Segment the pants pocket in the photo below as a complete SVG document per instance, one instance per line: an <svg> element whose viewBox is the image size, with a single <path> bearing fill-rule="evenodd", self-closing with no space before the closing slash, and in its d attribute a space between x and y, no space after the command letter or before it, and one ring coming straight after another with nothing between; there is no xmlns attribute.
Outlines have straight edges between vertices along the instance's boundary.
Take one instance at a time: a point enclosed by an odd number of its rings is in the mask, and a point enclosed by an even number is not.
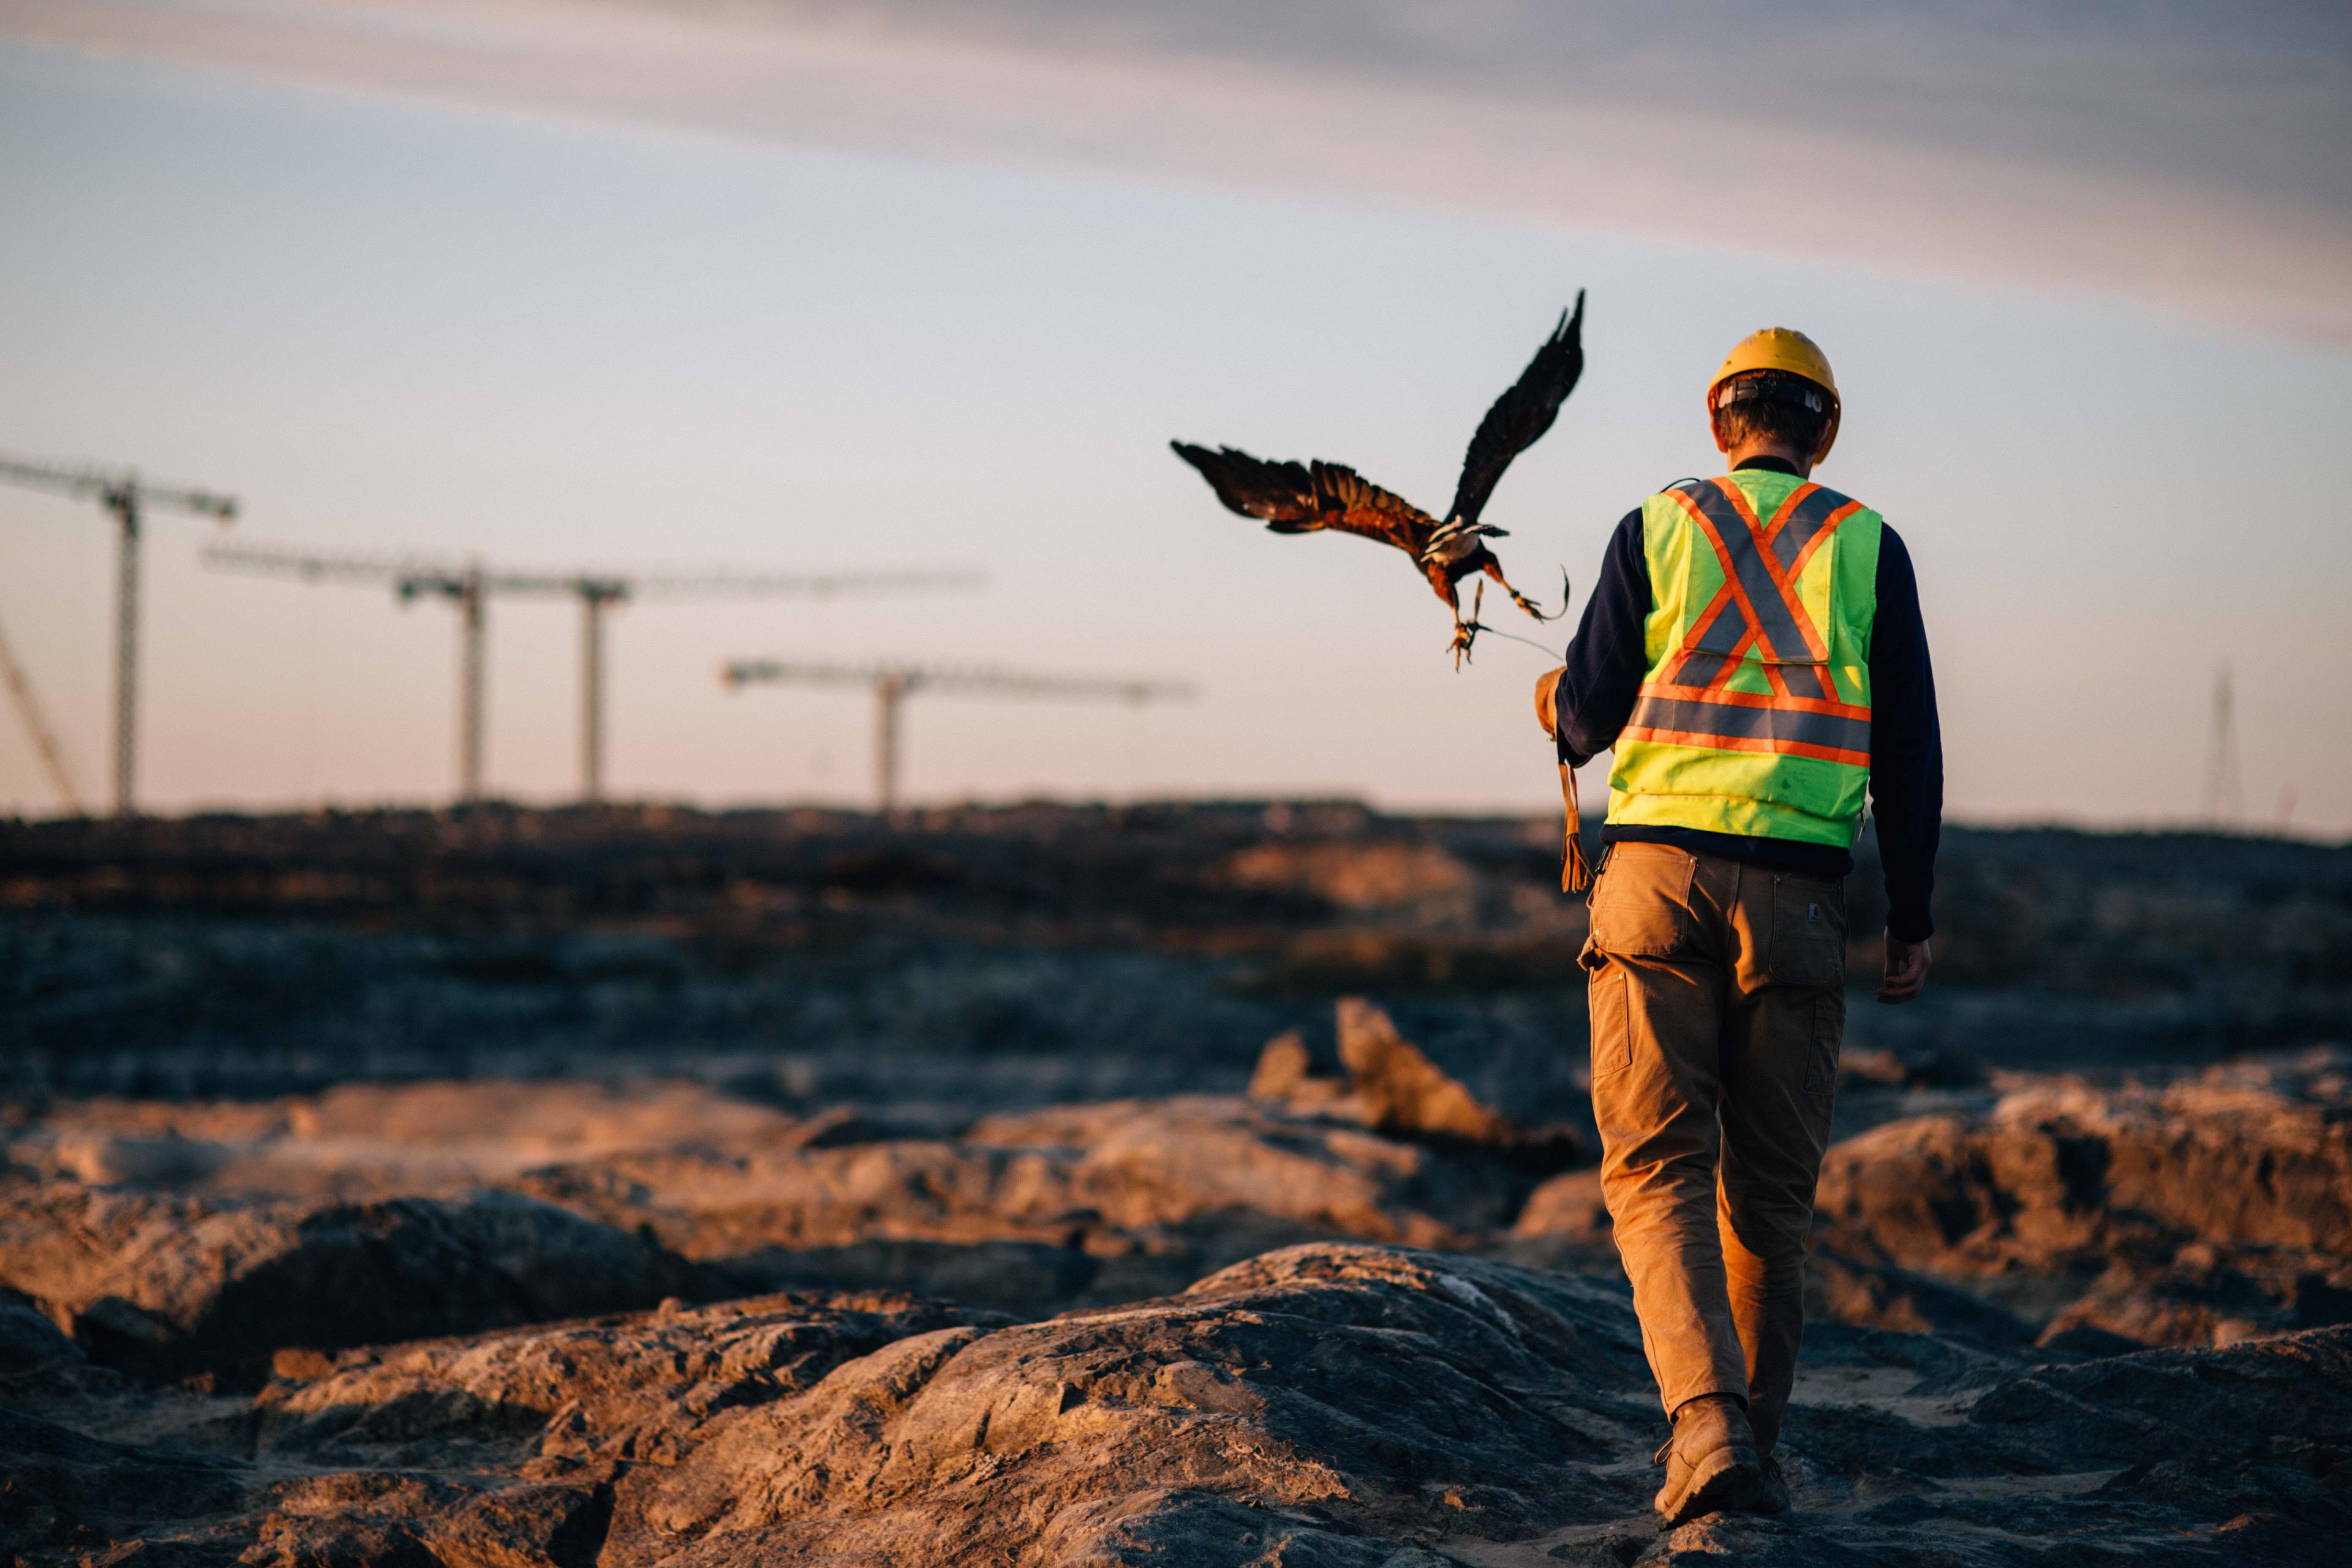
<svg viewBox="0 0 2352 1568"><path fill-rule="evenodd" d="M1628 975L1619 966L1604 965L1593 971L1589 986L1591 1079L1595 1083L1631 1066L1633 1051Z"/></svg>
<svg viewBox="0 0 2352 1568"><path fill-rule="evenodd" d="M1843 884L1776 874L1773 880L1772 918L1769 956L1769 979L1777 984L1843 987L1844 977L1845 918Z"/></svg>
<svg viewBox="0 0 2352 1568"><path fill-rule="evenodd" d="M1688 940L1690 897L1698 862L1692 855L1664 846L1622 843L1612 847L1608 866L1597 880L1591 905L1591 945L1600 952L1633 956L1664 956L1681 952Z"/></svg>

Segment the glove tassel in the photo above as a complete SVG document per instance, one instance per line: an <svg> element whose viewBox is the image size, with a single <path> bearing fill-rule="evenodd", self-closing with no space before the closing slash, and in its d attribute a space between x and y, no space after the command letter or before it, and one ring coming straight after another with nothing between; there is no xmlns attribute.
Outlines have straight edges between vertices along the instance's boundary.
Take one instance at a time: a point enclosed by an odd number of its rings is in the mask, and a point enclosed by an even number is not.
<svg viewBox="0 0 2352 1568"><path fill-rule="evenodd" d="M1573 768L1564 762L1559 764L1565 808L1565 827L1561 887L1563 891L1579 892L1588 889L1591 879L1591 868L1580 836L1580 823Z"/></svg>

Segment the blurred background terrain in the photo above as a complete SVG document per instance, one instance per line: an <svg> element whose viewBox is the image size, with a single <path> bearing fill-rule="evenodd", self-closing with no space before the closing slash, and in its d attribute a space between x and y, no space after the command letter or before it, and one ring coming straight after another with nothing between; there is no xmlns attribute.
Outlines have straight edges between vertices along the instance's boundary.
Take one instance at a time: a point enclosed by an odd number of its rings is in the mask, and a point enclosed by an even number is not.
<svg viewBox="0 0 2352 1568"><path fill-rule="evenodd" d="M1393 1009L1414 1039L1487 1100L1538 1123L1579 1115L1584 1089L1583 903L1558 894L1558 826L1541 819L1398 816L1332 801L937 807L892 820L848 811L515 808L19 825L0 828L8 1089L12 1094L264 1095L312 1090L342 1078L684 1076L796 1110L840 1103L946 1131L985 1112L1069 1098L1240 1089L1266 1038L1291 1027L1328 1037L1337 997L1369 994ZM2340 1042L2352 1008L2352 850L2234 836L1959 828L1949 832L1941 863L1937 989L1916 1008L1870 1007L1884 910L1868 838L1852 888L1850 1052L1886 1051L1960 1083L1996 1068L2044 1071L2201 1066L2238 1055Z"/></svg>

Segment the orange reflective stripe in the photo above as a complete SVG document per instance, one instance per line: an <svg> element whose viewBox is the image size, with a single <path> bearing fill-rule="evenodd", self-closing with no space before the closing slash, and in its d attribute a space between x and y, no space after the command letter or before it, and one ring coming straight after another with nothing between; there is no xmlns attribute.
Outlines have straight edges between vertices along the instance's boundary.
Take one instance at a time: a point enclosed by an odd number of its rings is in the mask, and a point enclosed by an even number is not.
<svg viewBox="0 0 2352 1568"><path fill-rule="evenodd" d="M1832 535L1840 525L1863 510L1862 504L1821 486L1809 483L1795 490L1776 514L1768 544L1791 583L1801 574L1814 550Z"/></svg>
<svg viewBox="0 0 2352 1568"><path fill-rule="evenodd" d="M1675 685L1664 681L1650 681L1639 688L1639 695L1682 699L1700 699L1721 706L1762 709L1779 709L1823 714L1844 719L1867 721L1873 712L1868 706L1838 700L1792 696L1785 698L1763 694L1738 691L1711 691Z"/></svg>
<svg viewBox="0 0 2352 1568"><path fill-rule="evenodd" d="M1868 752L1811 744L1798 741L1721 735L1713 733L1675 731L1646 726L1628 725L1621 733L1621 739L1717 750L1742 751L1802 757L1864 768L1871 764Z"/></svg>
<svg viewBox="0 0 2352 1568"><path fill-rule="evenodd" d="M1743 654L1747 640L1745 626L1727 582L1696 619L1685 640L1672 677L1677 683L1706 686L1727 677Z"/></svg>
<svg viewBox="0 0 2352 1568"><path fill-rule="evenodd" d="M1787 580L1793 585L1799 581L1814 552L1833 537L1840 525L1864 510L1862 504L1814 485L1802 508L1784 507L1784 517L1798 529L1811 525L1810 513L1817 507L1827 507L1818 526L1811 528L1809 536L1803 538L1787 569ZM1825 661L1817 670L1824 695L1835 700L1838 693ZM1775 545L1791 537L1792 529L1785 527L1775 533Z"/></svg>
<svg viewBox="0 0 2352 1568"><path fill-rule="evenodd" d="M1622 734L1627 737L1717 749L1754 751L1812 757L1864 767L1870 765L1870 710L1845 703L1731 692L1701 692L1654 684L1644 686Z"/></svg>
<svg viewBox="0 0 2352 1568"><path fill-rule="evenodd" d="M1760 641L1770 656L1763 662L1768 680L1777 691L1787 689L1787 679L1775 665L1809 665L1822 695L1834 700L1836 689L1826 669L1827 644L1805 610L1790 576L1763 542L1796 513L1788 502L1776 511L1773 529L1765 530L1737 484L1718 479L1692 489L1668 491L1708 541L1751 635L1727 659L1744 658L1747 643ZM1825 494L1819 487L1802 487L1790 498L1792 503L1810 490ZM1720 643L1715 623L1709 622L1709 641ZM1823 536L1817 529L1808 542Z"/></svg>
<svg viewBox="0 0 2352 1568"><path fill-rule="evenodd" d="M1870 765L1870 708L1842 701L1827 667L1827 640L1803 605L1798 584L1814 552L1862 507L1821 485L1801 484L1776 509L1769 523L1760 521L1743 490L1727 479L1668 491L1714 550L1725 579L1660 677L1644 683L1622 735L1629 738L1707 748L1803 756L1863 767ZM1765 694L1733 690L1726 684L1753 651L1770 690ZM1809 668L1821 695L1798 695L1788 672L1792 665Z"/></svg>
<svg viewBox="0 0 2352 1568"><path fill-rule="evenodd" d="M1809 487L1801 486L1784 500L1769 524L1760 523L1744 491L1729 480L1717 480L1717 484L1730 500L1755 547L1754 559L1761 566L1771 586L1772 595L1802 640L1814 679L1824 697L1833 700L1837 693L1826 669L1827 642L1805 608L1792 573L1787 571L1769 546L1793 515L1793 505ZM1787 678L1781 670L1768 663L1766 669L1768 683L1786 695L1789 691Z"/></svg>
<svg viewBox="0 0 2352 1568"><path fill-rule="evenodd" d="M1874 737L1867 658L1876 598L1871 566L1882 526L1875 511L1801 477L1744 474L1681 482L1644 500L1644 551L1651 591L1644 678L1618 737L1612 773L1612 820L1820 843L1851 844L1865 805Z"/></svg>
<svg viewBox="0 0 2352 1568"><path fill-rule="evenodd" d="M1751 574L1748 585L1751 598L1760 606L1775 604L1785 613L1805 652L1814 659L1826 658L1826 646L1791 586L1789 576L1765 545L1788 513L1786 501L1769 524L1759 518L1744 490L1728 479L1716 482L1747 534L1747 541L1734 546L1745 568L1750 545L1755 565L1760 567L1773 592L1768 596L1759 593ZM1777 649L1783 662L1792 662L1784 650Z"/></svg>
<svg viewBox="0 0 2352 1568"><path fill-rule="evenodd" d="M1775 562L1769 564L1760 547L1754 515L1736 485L1717 479L1696 492L1671 491L1701 527L1751 626L1757 628L1773 658L1783 664L1813 662L1826 656L1801 607L1791 607Z"/></svg>
<svg viewBox="0 0 2352 1568"><path fill-rule="evenodd" d="M1755 557L1754 540L1738 510L1724 500L1724 490L1737 488L1712 481L1699 487L1698 491L1678 490L1669 491L1700 530L1717 556L1726 584L1734 596L1751 632L1766 629L1739 557ZM1725 535L1747 544L1745 552L1736 552ZM1775 594L1767 600L1780 608L1785 620L1785 607ZM1790 644L1802 641L1792 626L1788 628ZM1785 643L1773 650L1782 654ZM1777 640L1767 637L1768 647Z"/></svg>
<svg viewBox="0 0 2352 1568"><path fill-rule="evenodd" d="M1803 604L1799 582L1805 563L1821 541L1830 536L1827 529L1816 528L1801 542L1793 560L1783 561L1777 548L1811 521L1813 507L1820 498L1834 494L1809 482L1786 498L1771 521L1764 552L1768 568L1773 569L1792 614L1821 658L1812 670L1823 697L1834 700L1838 692L1827 667L1828 649L1826 634L1814 623Z"/></svg>
<svg viewBox="0 0 2352 1568"><path fill-rule="evenodd" d="M1706 684L1708 689L1728 690L1728 681L1745 663L1748 654L1759 640L1759 635L1753 626L1746 626L1742 631L1729 657ZM1761 666L1769 671L1772 668L1769 663Z"/></svg>

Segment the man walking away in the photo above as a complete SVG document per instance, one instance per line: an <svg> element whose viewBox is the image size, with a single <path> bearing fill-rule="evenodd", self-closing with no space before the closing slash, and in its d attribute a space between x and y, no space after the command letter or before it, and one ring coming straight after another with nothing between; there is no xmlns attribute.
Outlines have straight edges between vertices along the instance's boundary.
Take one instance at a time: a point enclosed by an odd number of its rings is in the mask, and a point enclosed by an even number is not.
<svg viewBox="0 0 2352 1568"><path fill-rule="evenodd" d="M1724 1508L1782 1512L1790 1494L1773 1454L1801 1342L1805 1245L1831 1118L1844 1010L1845 879L1868 790L1874 813L1889 909L1882 1003L1916 997L1930 968L1930 897L1941 807L1941 750L1929 658L1908 553L1876 511L1809 479L1837 436L1842 406L1827 359L1803 333L1769 328L1735 346L1706 393L1714 436L1730 468L1720 479L1682 481L1645 501L1618 527L1564 666L1538 682L1538 710L1570 767L1613 748L1610 804L1583 962L1590 974L1593 1101L1603 1148L1602 1184L1653 1371L1674 1427L1655 1509L1666 1528Z"/></svg>

